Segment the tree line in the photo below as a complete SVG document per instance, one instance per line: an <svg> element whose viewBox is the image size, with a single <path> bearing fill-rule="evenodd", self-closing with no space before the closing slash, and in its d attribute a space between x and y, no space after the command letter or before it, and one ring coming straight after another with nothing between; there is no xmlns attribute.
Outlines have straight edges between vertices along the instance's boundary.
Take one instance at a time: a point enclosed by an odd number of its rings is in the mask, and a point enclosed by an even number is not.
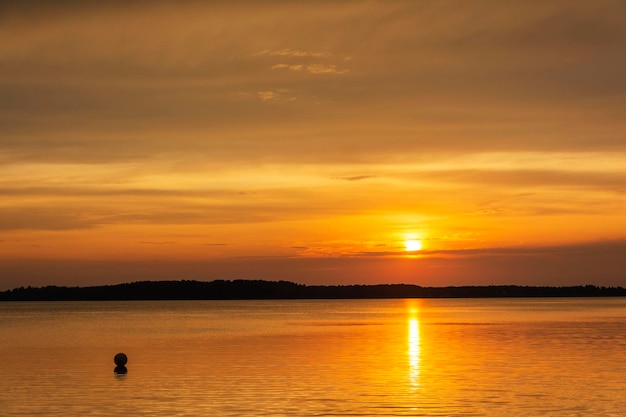
<svg viewBox="0 0 626 417"><path fill-rule="evenodd" d="M387 298L484 298L507 297L601 297L626 296L626 289L622 287L603 287L592 285L555 287L506 285L476 286L422 287L417 285L403 284L357 285L337 285L333 286L307 285L284 281L244 280L223 280L205 281L183 280L181 281L142 281L113 285L81 287L52 286L38 287L22 287L0 292L0 301L74 301L121 300L237 300L260 299L364 299Z"/></svg>

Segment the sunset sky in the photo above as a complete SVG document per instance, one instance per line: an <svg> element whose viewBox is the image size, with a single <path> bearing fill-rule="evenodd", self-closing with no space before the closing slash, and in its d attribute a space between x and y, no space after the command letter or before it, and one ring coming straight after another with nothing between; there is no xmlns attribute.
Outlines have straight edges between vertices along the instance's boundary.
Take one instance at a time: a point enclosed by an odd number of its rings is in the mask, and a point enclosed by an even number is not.
<svg viewBox="0 0 626 417"><path fill-rule="evenodd" d="M626 285L626 3L618 0L502 1L493 0L383 1L333 0L311 1L153 1L26 0L0 3L0 290L29 285L92 285L154 279L268 279L313 284L409 283L427 286L508 284L533 285ZM406 251L406 240L420 241L422 250Z"/></svg>

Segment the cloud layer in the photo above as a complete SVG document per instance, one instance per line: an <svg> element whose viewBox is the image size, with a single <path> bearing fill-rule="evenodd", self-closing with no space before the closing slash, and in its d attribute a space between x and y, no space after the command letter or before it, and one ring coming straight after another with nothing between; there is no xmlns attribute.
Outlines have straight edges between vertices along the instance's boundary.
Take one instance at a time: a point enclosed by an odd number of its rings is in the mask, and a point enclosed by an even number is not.
<svg viewBox="0 0 626 417"><path fill-rule="evenodd" d="M421 282L429 270L428 255L471 256L474 270L492 270L478 254L495 248L585 245L626 239L626 154L625 9L620 1L460 1L328 1L321 2L169 1L27 1L0 4L0 181L0 259L9 266L26 259L50 262L126 262L133 257L143 262L165 258L175 262L219 264L226 275L235 270L226 259L242 256L279 256L337 271L335 279L353 282L368 262L382 262L375 253L395 253L409 233L421 236L425 245L424 257L410 261L423 266L413 278L388 259L389 276L377 268L381 280ZM262 276L298 274L299 269L253 262ZM543 261L513 251L506 256L519 262L537 262L528 271L538 271ZM554 282L567 282L575 271L561 262L562 271L553 270ZM615 275L610 262L596 282Z"/></svg>

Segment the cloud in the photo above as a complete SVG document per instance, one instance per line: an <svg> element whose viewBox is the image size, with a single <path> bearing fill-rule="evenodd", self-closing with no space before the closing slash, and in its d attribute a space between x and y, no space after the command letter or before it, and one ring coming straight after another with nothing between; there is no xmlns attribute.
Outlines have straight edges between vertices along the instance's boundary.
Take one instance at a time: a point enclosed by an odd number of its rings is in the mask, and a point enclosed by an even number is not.
<svg viewBox="0 0 626 417"><path fill-rule="evenodd" d="M469 183L494 186L505 186L521 188L525 187L532 188L538 187L603 189L617 192L626 189L626 171L592 171L582 170L578 168L557 170L543 169L525 169L520 167L508 169L455 169L431 171L427 170L407 174L407 177L415 179L419 178L448 183Z"/></svg>
<svg viewBox="0 0 626 417"><path fill-rule="evenodd" d="M562 256L566 257L580 255L603 254L618 254L622 253L626 254L626 240L602 240L596 241L568 244L540 246L524 246L483 248L471 249L435 250L426 250L419 252L428 255L476 256L507 256L511 255L522 256Z"/></svg>
<svg viewBox="0 0 626 417"><path fill-rule="evenodd" d="M338 69L336 65L332 64L312 64L306 66L306 71L312 74L344 74L350 71L346 69Z"/></svg>
<svg viewBox="0 0 626 417"><path fill-rule="evenodd" d="M264 102L288 102L295 101L296 97L290 94L290 91L286 89L274 89L276 90L259 91L257 94L259 99Z"/></svg>
<svg viewBox="0 0 626 417"><path fill-rule="evenodd" d="M502 245L541 238L543 242L622 236L626 146L623 136L626 59L622 51L626 33L623 6L613 1L502 2L453 0L434 2L324 1L321 8L319 2L267 1L46 1L26 0L0 3L0 196L0 229L7 234L20 234L41 245L81 238L95 242L128 231L125 242L182 242L164 249L187 248L188 239L172 235L177 229L221 231L207 236L229 245L214 251L202 246L202 238L194 237L199 253L222 252L262 255L295 242L325 256L359 252L384 240L374 228L401 233L416 226L429 229L457 249L463 230L477 239L496 239ZM323 281L324 268L347 268L355 277L381 275L399 265L381 255L298 265L291 273ZM529 273L548 274L521 261L541 258L539 253L498 253L437 254L431 269L463 275L462 261L478 268L482 255ZM230 237L244 234L259 245L232 242ZM134 246L137 256L160 249ZM351 242L333 244L340 238L332 233L350 235ZM407 280L416 271L404 264ZM235 276L239 266L222 269ZM57 256L42 249L42 256Z"/></svg>
<svg viewBox="0 0 626 417"><path fill-rule="evenodd" d="M404 250L388 251L363 251L344 254L349 257L368 258L406 257L410 256L428 259L441 257L446 258L456 258L460 259L477 258L493 259L498 258L537 259L552 259L573 258L577 256L589 257L602 256L614 257L622 254L626 255L626 240L603 240L599 241L557 245L535 246L526 245L522 246L498 247L488 247L461 249L437 249L433 250L425 249L415 253L408 253Z"/></svg>
<svg viewBox="0 0 626 417"><path fill-rule="evenodd" d="M336 179L348 181L360 181L370 179L377 178L376 176L368 175L359 175L357 176L339 177L335 177L332 179Z"/></svg>
<svg viewBox="0 0 626 417"><path fill-rule="evenodd" d="M137 243L149 245L174 245L178 243L179 242L171 241L141 241Z"/></svg>
<svg viewBox="0 0 626 417"><path fill-rule="evenodd" d="M73 211L63 208L46 206L45 208L29 207L4 207L0 208L0 231L33 230L43 230L56 231L86 229L90 229L98 226L101 221L97 218L92 218L79 210Z"/></svg>
<svg viewBox="0 0 626 417"><path fill-rule="evenodd" d="M336 64L330 63L323 63L315 62L321 59L330 60L328 59L338 60L332 53L325 52L302 51L287 49L279 50L266 50L253 54L254 57L270 57L293 58L309 58L309 62L283 63L272 64L271 69L276 70L288 70L296 72L305 72L316 75L323 74L344 74L350 71L347 69L339 69ZM350 61L350 57L345 57L342 62Z"/></svg>
<svg viewBox="0 0 626 417"><path fill-rule="evenodd" d="M284 69L301 70L302 68L302 66L297 66L297 68L293 68L291 65L287 64L276 64L272 66L272 69Z"/></svg>
<svg viewBox="0 0 626 417"><path fill-rule="evenodd" d="M253 56L268 56L291 57L302 58L306 57L315 58L326 58L334 56L330 52L307 51L302 51L289 49L271 50L266 50L254 53Z"/></svg>
<svg viewBox="0 0 626 417"><path fill-rule="evenodd" d="M17 19L0 26L0 37L7 40L0 51L0 124L4 127L0 145L11 160L145 161L168 153L218 155L220 160L253 162L258 159L373 161L413 158L422 154L491 149L520 150L623 151L623 76L626 65L616 40L622 39L625 30L617 23L624 12L611 3L555 2L543 6L518 1L506 5L456 1L418 6L407 2L327 2L323 8L297 2L241 3L235 7L219 1L216 6L190 1L182 5L141 3L140 8L100 4L97 8L76 6L79 2L41 9L41 20ZM554 41L544 43L528 38L537 27ZM269 103L292 102L297 96L297 106L258 106L258 100ZM580 45L575 30L579 25L590 42ZM36 8L49 2L29 2ZM144 37L155 26L161 30ZM352 56L347 68L344 56ZM263 141L263 148L250 144ZM236 95L245 90L250 96Z"/></svg>
<svg viewBox="0 0 626 417"><path fill-rule="evenodd" d="M201 280L224 279L255 279L286 280L310 284L367 284L404 283L428 286L467 285L509 285L514 283L524 285L581 285L624 286L622 267L626 249L626 241L608 241L604 242L592 242L558 248L528 250L517 253L496 253L492 255L408 258L393 257L270 257L250 258L243 262L241 258L197 261L148 260L124 260L32 259L0 259L0 276L6 277L0 284L0 290L29 285L93 285L149 279L197 279Z"/></svg>
<svg viewBox="0 0 626 417"><path fill-rule="evenodd" d="M346 69L338 69L336 65L332 64L311 64L307 65L301 64L276 64L272 66L272 69L287 69L293 71L305 71L312 74L344 74L350 71Z"/></svg>

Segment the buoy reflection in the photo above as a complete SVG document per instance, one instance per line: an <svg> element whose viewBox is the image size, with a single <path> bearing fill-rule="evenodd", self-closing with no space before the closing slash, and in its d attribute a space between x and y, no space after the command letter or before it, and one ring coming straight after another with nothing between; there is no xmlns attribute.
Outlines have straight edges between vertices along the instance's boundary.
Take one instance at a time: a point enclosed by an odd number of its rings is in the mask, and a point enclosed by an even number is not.
<svg viewBox="0 0 626 417"><path fill-rule="evenodd" d="M415 315L412 315L409 319L408 323L409 327L408 334L408 351L409 373L409 378L411 386L415 389L419 388L420 382L420 362L421 358L420 353L420 336L419 321Z"/></svg>

